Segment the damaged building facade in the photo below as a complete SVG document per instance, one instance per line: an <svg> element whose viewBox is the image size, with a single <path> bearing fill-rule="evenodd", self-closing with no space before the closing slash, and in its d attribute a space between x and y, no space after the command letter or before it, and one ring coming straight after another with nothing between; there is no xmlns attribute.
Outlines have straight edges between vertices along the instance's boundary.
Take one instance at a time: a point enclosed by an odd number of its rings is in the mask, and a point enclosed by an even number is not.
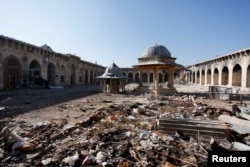
<svg viewBox="0 0 250 167"><path fill-rule="evenodd" d="M1 35L0 38L0 89L14 89L23 86L33 86L35 78L42 78L48 81L50 85L63 85L86 84L90 84L96 82L96 76L100 75L105 71L105 67L89 62L80 59L80 57L70 54L64 54L58 53L54 51L46 44L40 47L7 37Z"/></svg>
<svg viewBox="0 0 250 167"><path fill-rule="evenodd" d="M246 49L242 50L228 54L209 60L198 63L187 67L188 70L185 70L184 80L192 83L204 85L213 85L233 87L241 87L241 91L248 90L250 86L250 48Z"/></svg>

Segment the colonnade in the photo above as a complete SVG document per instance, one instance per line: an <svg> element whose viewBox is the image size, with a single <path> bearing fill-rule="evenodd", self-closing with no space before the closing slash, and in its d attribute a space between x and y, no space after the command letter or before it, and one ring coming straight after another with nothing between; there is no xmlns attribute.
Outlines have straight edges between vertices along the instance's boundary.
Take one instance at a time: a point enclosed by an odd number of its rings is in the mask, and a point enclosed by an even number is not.
<svg viewBox="0 0 250 167"><path fill-rule="evenodd" d="M193 65L188 67L188 71L184 72L186 73L185 80L190 81L188 82L204 85L222 85L230 87L235 86L241 87L244 88L249 88L250 86L250 49L247 49L223 56L207 61Z"/></svg>

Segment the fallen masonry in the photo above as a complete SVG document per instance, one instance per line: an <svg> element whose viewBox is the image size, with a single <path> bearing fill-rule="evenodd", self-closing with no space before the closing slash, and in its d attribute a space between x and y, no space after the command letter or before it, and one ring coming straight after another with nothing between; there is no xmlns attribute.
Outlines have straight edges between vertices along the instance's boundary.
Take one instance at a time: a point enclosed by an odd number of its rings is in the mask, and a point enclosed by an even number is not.
<svg viewBox="0 0 250 167"><path fill-rule="evenodd" d="M11 120L7 122L1 122L0 127L0 166L104 166L117 166L121 167L138 166L155 166L168 167L181 166L185 167L194 166L207 166L207 161L208 151L215 150L224 150L228 151L241 150L250 150L250 134L246 128L244 132L235 130L236 125L232 125L232 122L226 123L232 119L243 119L235 115L232 109L218 108L199 101L193 96L154 96L145 94L137 97L144 100L139 101L136 96L114 95L115 96L112 100L107 96L103 99L79 101L77 104L66 103L58 105L58 112L64 112L68 108L72 109L78 107L79 116L75 116L74 119L79 120L75 123L71 123L69 118L57 118L51 117L50 119L32 123L24 119ZM219 117L228 117L227 121L218 120ZM114 100L117 98L125 99L119 103ZM106 104L102 107L98 107L97 101L101 104Z"/></svg>

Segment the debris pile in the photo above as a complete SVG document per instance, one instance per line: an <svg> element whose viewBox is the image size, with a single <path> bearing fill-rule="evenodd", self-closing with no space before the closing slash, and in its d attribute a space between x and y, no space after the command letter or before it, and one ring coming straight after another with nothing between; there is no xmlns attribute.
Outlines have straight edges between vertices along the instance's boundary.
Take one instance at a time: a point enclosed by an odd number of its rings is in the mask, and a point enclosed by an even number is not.
<svg viewBox="0 0 250 167"><path fill-rule="evenodd" d="M148 103L132 102L125 101L121 104L112 103L110 100L103 100L102 103L107 103L107 106L99 109L92 108L94 111L82 120L72 125L67 119L55 118L41 122L30 124L23 120L10 123L6 123L0 127L0 166L15 166L19 165L44 166L115 166L123 167L134 166L160 166L164 167L185 166L207 166L207 161L208 151L215 150L250 150L249 145L250 139L249 134L244 134L244 137L238 137L242 141L232 140L226 137L213 135L208 139L198 132L197 135L190 135L180 127L169 133L160 130L162 120L196 120L208 121L217 120L220 115L234 116L233 112L229 110L214 108L201 103L196 103L193 96L175 96L171 97L165 96L148 96Z"/></svg>

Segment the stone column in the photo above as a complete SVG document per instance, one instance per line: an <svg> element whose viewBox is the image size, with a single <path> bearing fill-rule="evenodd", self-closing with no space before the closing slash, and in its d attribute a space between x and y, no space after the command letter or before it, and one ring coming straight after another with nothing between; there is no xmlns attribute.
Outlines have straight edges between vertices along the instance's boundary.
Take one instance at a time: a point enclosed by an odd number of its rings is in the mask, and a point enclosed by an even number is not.
<svg viewBox="0 0 250 167"><path fill-rule="evenodd" d="M141 88L142 84L142 71L143 70L139 69L139 85Z"/></svg>
<svg viewBox="0 0 250 167"><path fill-rule="evenodd" d="M212 65L211 70L211 85L214 85L214 67Z"/></svg>
<svg viewBox="0 0 250 167"><path fill-rule="evenodd" d="M221 82L222 84L221 80L222 74L222 70L219 66L217 69L218 69L218 86L221 86Z"/></svg>
<svg viewBox="0 0 250 167"><path fill-rule="evenodd" d="M231 87L233 84L232 85L233 81L233 66L232 65L228 65L229 74L228 75L228 85L226 85ZM221 70L221 72L222 72L222 71Z"/></svg>
<svg viewBox="0 0 250 167"><path fill-rule="evenodd" d="M147 71L147 83L150 84L150 72L148 73Z"/></svg>
<svg viewBox="0 0 250 167"><path fill-rule="evenodd" d="M154 70L154 93L157 94L159 93L159 89L158 91L159 87L159 67L156 67Z"/></svg>
<svg viewBox="0 0 250 167"><path fill-rule="evenodd" d="M247 72L248 64L243 63L245 64L243 65L242 66L242 70L241 83L241 87L246 88L247 84L246 86L247 78ZM245 62L247 62L246 60Z"/></svg>
<svg viewBox="0 0 250 167"><path fill-rule="evenodd" d="M174 80L174 68L176 67L172 67L168 68L169 73L168 78L168 86L170 89L173 88Z"/></svg>
<svg viewBox="0 0 250 167"><path fill-rule="evenodd" d="M103 83L104 81L103 86L103 92L107 92L107 88L106 79L103 79Z"/></svg>

